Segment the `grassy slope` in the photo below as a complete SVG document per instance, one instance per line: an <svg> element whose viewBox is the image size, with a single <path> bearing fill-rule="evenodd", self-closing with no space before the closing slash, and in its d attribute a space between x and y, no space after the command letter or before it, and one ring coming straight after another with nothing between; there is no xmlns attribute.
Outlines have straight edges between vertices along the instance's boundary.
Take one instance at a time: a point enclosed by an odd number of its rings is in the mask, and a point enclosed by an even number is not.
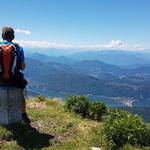
<svg viewBox="0 0 150 150"><path fill-rule="evenodd" d="M64 109L64 103L60 101L55 99L51 100L40 101L34 98L30 98L30 99L27 103L28 113L32 120L32 128L27 127L23 124L16 124L9 126L0 126L0 149L5 150L15 150L32 149L55 150L89 150L92 148L90 147L99 146L100 148L100 144L104 142L100 138L97 129L102 126L102 123L89 120L81 117L72 113L66 112ZM131 146L125 146L122 150L141 150L135 148Z"/></svg>
<svg viewBox="0 0 150 150"><path fill-rule="evenodd" d="M5 149L9 150L16 149L20 150L23 149L43 149L48 150L46 149L56 150L54 149L61 150L67 150L90 149L90 147L95 146L96 146L93 138L94 134L93 129L99 127L97 126L101 126L101 123L99 123L81 118L81 117L74 114L69 113L64 111L63 103L57 100L42 101L38 101L34 99L30 99L27 104L28 112L28 113L31 117L32 121L32 128L29 128L22 124L17 124L9 126L0 126L0 149Z"/></svg>

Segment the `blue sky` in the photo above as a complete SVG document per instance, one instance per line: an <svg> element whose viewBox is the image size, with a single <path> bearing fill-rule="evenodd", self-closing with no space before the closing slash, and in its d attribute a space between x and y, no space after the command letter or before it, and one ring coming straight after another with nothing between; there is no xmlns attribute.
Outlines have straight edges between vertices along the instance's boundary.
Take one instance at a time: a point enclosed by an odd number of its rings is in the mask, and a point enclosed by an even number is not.
<svg viewBox="0 0 150 150"><path fill-rule="evenodd" d="M0 27L7 25L14 27L16 31L16 40L26 47L42 47L75 48L106 49L114 48L115 49L150 49L150 0L12 0L0 0L1 9L0 18Z"/></svg>

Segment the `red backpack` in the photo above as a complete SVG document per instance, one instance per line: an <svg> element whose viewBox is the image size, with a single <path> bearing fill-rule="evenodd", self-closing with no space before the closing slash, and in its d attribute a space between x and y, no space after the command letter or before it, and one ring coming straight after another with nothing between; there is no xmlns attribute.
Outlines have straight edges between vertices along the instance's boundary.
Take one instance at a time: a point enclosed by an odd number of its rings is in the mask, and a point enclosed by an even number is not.
<svg viewBox="0 0 150 150"><path fill-rule="evenodd" d="M15 68L17 64L17 55L18 55L17 53L16 46L12 44L4 44L0 45L0 78L3 80L11 80L13 77L15 73Z"/></svg>

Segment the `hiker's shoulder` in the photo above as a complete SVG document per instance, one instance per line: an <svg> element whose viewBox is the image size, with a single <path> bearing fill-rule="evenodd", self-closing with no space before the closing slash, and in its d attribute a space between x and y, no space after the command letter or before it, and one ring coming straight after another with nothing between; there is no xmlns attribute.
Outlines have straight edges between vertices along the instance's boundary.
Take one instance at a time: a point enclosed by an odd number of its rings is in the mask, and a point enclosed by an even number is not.
<svg viewBox="0 0 150 150"><path fill-rule="evenodd" d="M23 51L23 47L21 46L17 43L12 43L16 46L17 50L22 51Z"/></svg>

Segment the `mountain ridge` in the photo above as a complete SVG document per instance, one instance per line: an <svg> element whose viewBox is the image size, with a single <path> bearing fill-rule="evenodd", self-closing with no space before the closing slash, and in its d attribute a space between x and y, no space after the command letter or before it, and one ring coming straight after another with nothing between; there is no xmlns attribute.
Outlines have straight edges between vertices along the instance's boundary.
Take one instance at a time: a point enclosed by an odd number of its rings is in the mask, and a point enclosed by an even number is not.
<svg viewBox="0 0 150 150"><path fill-rule="evenodd" d="M44 92L45 91L51 91L68 93L72 93L81 94L79 93L88 94L99 95L111 97L115 97L117 96L122 97L140 99L138 100L146 99L150 97L149 92L148 92L150 88L149 84L149 78L139 78L139 75L134 75L135 72L131 74L128 75L124 74L115 74L114 67L122 73L122 68L121 70L113 65L108 65L102 62L99 63L103 66L105 66L103 71L102 72L103 77L107 77L105 76L106 74L109 79L106 78L100 78L93 76L89 73L77 71L77 69L73 68L72 65L65 64L54 62L46 63L35 59L27 58L27 69L25 72L26 77L31 80L31 86L34 80L36 83L32 88L38 89ZM89 71L90 69L89 70L90 65L89 64L85 66L82 67ZM112 70L112 74L108 73L107 67ZM124 70L123 68L123 71L127 71L126 69ZM133 78L130 78L132 74ZM99 62L100 61L96 61L96 63ZM88 62L92 62L90 61L88 60ZM79 62L79 66L80 68L80 64Z"/></svg>

